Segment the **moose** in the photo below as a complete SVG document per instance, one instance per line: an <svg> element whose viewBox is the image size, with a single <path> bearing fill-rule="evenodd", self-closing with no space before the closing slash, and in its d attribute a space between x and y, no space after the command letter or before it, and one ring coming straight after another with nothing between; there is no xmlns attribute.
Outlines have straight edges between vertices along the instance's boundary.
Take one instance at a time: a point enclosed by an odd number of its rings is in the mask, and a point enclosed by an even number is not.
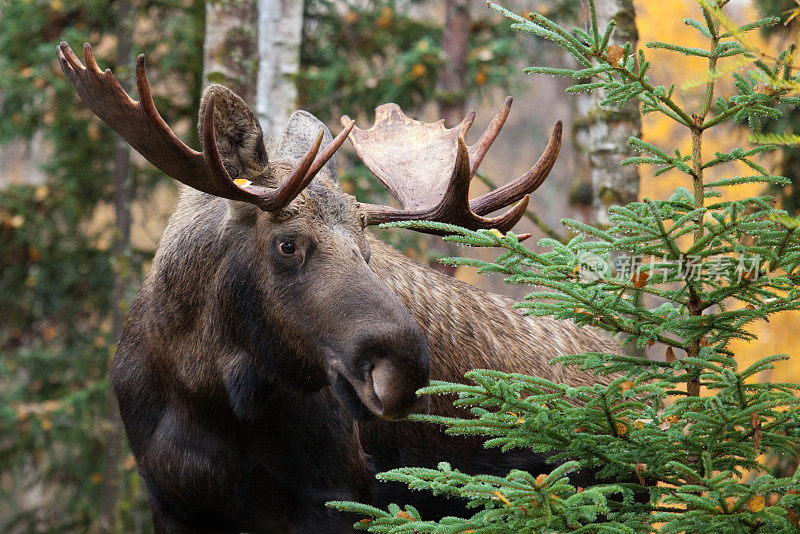
<svg viewBox="0 0 800 534"><path fill-rule="evenodd" d="M559 354L619 350L611 338L592 329L550 319L524 317L511 302L418 264L370 234L366 227L388 221L425 219L506 232L521 219L530 196L552 169L560 148L561 126L558 122L542 157L528 172L506 185L470 201L469 183L510 112L509 97L474 146L464 142L475 112L453 128L411 120L393 103L378 107L374 126L365 131L343 116L344 129L334 138L321 121L303 111L294 112L282 133L266 143L257 118L242 99L221 85L210 85L203 94L198 118L202 153L185 146L162 119L154 105L142 54L135 65L139 101L132 100L109 70L101 71L87 43L83 63L64 41L57 50L62 69L85 104L152 164L184 185L148 273L129 311L110 375L130 445L150 497L155 532L349 532L354 518L324 506L329 500L414 504L426 518L462 513L464 503L410 492L400 484L376 483L374 473L400 466L433 466L444 459L460 470L504 475L513 467L540 473L551 468L542 454L484 451L480 439L449 436L436 426L402 420L412 411L460 415L447 398L423 399L414 394L432 378L459 382L470 368L486 368L526 373L573 384L592 384L597 377L548 362ZM338 187L335 153L348 136L363 162L396 198L401 208L361 203ZM487 215L513 204L507 212L494 218Z"/></svg>

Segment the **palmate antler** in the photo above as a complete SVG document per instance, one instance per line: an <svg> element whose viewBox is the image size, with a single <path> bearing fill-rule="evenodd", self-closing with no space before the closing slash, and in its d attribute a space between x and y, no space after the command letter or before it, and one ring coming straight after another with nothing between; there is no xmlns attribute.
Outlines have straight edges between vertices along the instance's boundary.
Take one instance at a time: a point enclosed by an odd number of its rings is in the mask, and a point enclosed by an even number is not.
<svg viewBox="0 0 800 534"><path fill-rule="evenodd" d="M469 200L469 185L485 155L508 117L512 100L509 96L474 146L466 146L464 136L474 120L475 112L471 112L455 127L446 129L442 120L435 123L425 123L408 118L396 104L384 104L376 109L375 125L368 130L353 128L350 137L358 155L368 168L389 190L403 208L399 209L380 205L362 204L369 225L387 222L413 220L427 220L449 223L473 229L488 229L495 228L504 233L511 229L522 217L527 206L530 194L541 185L552 168L560 150L562 127L561 121L557 122L545 151L533 168L512 182L473 200ZM502 216L488 218L484 215L518 202ZM342 125L351 123L350 117L342 116Z"/></svg>
<svg viewBox="0 0 800 534"><path fill-rule="evenodd" d="M144 54L137 57L136 72L137 88L140 100L135 102L120 85L110 70L100 71L90 45L84 44L85 67L65 41L57 46L58 56L62 69L83 101L101 119L119 134L147 160L171 177L193 188L220 197L252 203L264 211L276 211L288 205L310 182L345 140L353 126L354 120L318 155L324 132L322 129L316 140L287 180L276 189L252 184L245 189L234 182L223 165L216 143L214 128L214 94L209 95L201 111L204 152L198 152L185 145L172 131L155 108L145 70Z"/></svg>

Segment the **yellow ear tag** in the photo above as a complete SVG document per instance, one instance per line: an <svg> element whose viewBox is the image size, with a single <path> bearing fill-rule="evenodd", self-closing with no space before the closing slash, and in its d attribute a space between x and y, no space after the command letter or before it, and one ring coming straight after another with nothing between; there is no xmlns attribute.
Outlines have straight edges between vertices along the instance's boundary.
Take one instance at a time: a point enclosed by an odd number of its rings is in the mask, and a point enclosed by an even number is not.
<svg viewBox="0 0 800 534"><path fill-rule="evenodd" d="M245 188L252 184L253 183L249 180L241 178L233 180L235 181L233 182L238 186Z"/></svg>

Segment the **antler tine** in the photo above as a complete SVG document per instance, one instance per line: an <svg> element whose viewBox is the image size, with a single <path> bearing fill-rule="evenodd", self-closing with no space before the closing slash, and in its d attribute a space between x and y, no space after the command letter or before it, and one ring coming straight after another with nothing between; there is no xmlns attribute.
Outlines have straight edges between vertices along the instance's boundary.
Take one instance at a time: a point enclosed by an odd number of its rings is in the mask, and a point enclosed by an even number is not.
<svg viewBox="0 0 800 534"><path fill-rule="evenodd" d="M529 199L527 195L518 203L504 214L498 217L486 218L479 216L470 209L468 200L469 188L471 178L469 153L463 137L459 137L456 161L448 186L440 202L432 208L416 210L398 210L394 208L369 204L361 204L366 213L367 225L410 220L430 220L448 223L475 229L488 229L495 228L504 233L514 227L523 216L528 204ZM440 234L436 231L427 230L427 233Z"/></svg>
<svg viewBox="0 0 800 534"><path fill-rule="evenodd" d="M455 127L459 132L462 137L464 137L469 129L472 125L476 116L475 110L470 110L465 116L459 124Z"/></svg>
<svg viewBox="0 0 800 534"><path fill-rule="evenodd" d="M496 229L506 233L522 218L529 202L529 194L540 185L552 167L558 154L561 137L561 122L557 124L547 149L533 169L510 184L470 202L469 197L469 184L483 158L508 117L512 100L508 96L475 145L468 148L463 138L474 119L474 112L470 112L459 124L452 128L445 128L443 122L426 123L408 118L396 104L384 104L377 108L374 125L367 131L355 127L349 136L358 155L368 168L389 190L401 205L401 209L362 203L369 224L410 220L430 220L458 225L473 229ZM518 202L501 216L489 218L485 215ZM351 119L343 117L343 124Z"/></svg>
<svg viewBox="0 0 800 534"><path fill-rule="evenodd" d="M555 125L546 149L535 165L526 173L515 180L470 202L471 210L480 215L485 215L519 200L534 191L544 182L555 163L560 150L562 134L562 122L558 121Z"/></svg>
<svg viewBox="0 0 800 534"><path fill-rule="evenodd" d="M62 69L83 101L96 115L125 139L135 149L153 164L167 174L191 186L206 191L196 180L206 174L205 165L202 154L186 146L169 128L155 109L150 93L144 65L144 56L137 58L137 85L141 95L139 102L133 100L121 86L109 69L104 72L99 69L91 47L88 43L84 45L84 59L87 66L83 65L66 42L62 41L57 48L58 56Z"/></svg>
<svg viewBox="0 0 800 534"><path fill-rule="evenodd" d="M512 97L508 96L502 105L477 142L470 149L471 162L470 175L474 176L479 166L482 162L486 154L501 130L510 112L510 108L513 101Z"/></svg>
<svg viewBox="0 0 800 534"><path fill-rule="evenodd" d="M168 132L169 135L164 136L163 141L165 141L172 151L179 153L186 153L199 164L198 153L183 143L174 133L158 112L153 99L145 65L145 55L142 53L137 56L136 65L136 81L139 98L139 107L145 116L147 121L161 132ZM164 168L155 163L154 164L167 174L192 187L196 186L177 177L173 173L180 173L180 169ZM87 42L83 48L92 55L92 61L96 65L91 46ZM171 167L172 162L164 162L163 165ZM113 77L111 70L107 68L106 73ZM112 124L112 129L116 130Z"/></svg>
<svg viewBox="0 0 800 534"><path fill-rule="evenodd" d="M321 129L316 139L305 155L299 162L294 172L275 193L275 207L261 208L270 212L286 206L309 184L344 142L355 124L354 120L348 125L327 146L323 152L318 154L324 135L325 131Z"/></svg>
<svg viewBox="0 0 800 534"><path fill-rule="evenodd" d="M324 135L324 130L321 130L311 147L300 161L290 177L277 189L273 190L269 190L268 194L262 196L265 198L264 207L258 206L265 211L274 211L282 208L288 205L313 179L316 173L309 172L321 145Z"/></svg>
<svg viewBox="0 0 800 534"><path fill-rule="evenodd" d="M84 66L65 41L57 46L58 59L64 72L81 98L97 116L124 138L128 143L150 162L168 175L189 186L212 195L251 203L266 211L274 211L286 206L305 188L346 139L353 126L346 128L322 153L318 154L324 134L322 130L315 142L298 164L291 176L277 189L254 185L245 189L237 185L226 171L217 147L214 129L214 94L209 95L202 111L204 152L198 152L185 145L174 133L159 114L154 104L146 72L144 55L139 55L136 64L136 82L140 100L134 101L122 87L109 69L102 72L98 66L91 47L88 43L84 45Z"/></svg>
<svg viewBox="0 0 800 534"><path fill-rule="evenodd" d="M355 124L355 120L351 120L346 124L342 124L344 128L328 145L324 151L316 158L313 164L308 172L314 177L346 140L349 134L352 130Z"/></svg>
<svg viewBox="0 0 800 534"><path fill-rule="evenodd" d="M463 137L459 135L458 144L457 159L449 185L439 205L430 215L430 219L459 225L475 229L481 228L486 229L495 228L504 233L511 229L523 216L528 204L527 196L503 215L491 218L482 217L471 210L469 200L469 186L472 176L469 152Z"/></svg>

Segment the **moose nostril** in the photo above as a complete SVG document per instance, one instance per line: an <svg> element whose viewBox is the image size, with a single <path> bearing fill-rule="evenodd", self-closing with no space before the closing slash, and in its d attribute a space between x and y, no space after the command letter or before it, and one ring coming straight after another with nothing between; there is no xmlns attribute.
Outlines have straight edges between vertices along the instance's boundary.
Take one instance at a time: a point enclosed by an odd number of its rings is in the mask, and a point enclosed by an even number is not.
<svg viewBox="0 0 800 534"><path fill-rule="evenodd" d="M389 365L384 364L376 367L373 367L370 374L375 395L381 400L393 397L394 390L392 376L394 373L390 370Z"/></svg>
<svg viewBox="0 0 800 534"><path fill-rule="evenodd" d="M390 419L396 419L404 417L410 412L426 411L426 401L417 397L415 393L420 384L408 380L405 374L389 362L385 360L378 362L370 374L374 396L380 406L379 416Z"/></svg>

